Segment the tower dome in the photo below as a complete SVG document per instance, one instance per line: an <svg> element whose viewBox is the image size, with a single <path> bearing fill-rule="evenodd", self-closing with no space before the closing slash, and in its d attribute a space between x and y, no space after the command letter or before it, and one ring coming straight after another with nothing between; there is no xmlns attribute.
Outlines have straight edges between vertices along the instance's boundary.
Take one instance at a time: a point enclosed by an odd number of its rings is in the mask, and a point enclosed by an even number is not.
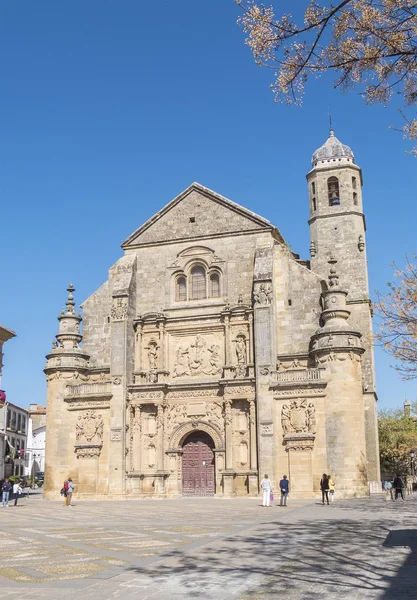
<svg viewBox="0 0 417 600"><path fill-rule="evenodd" d="M325 143L313 153L312 160L312 166L315 167L322 163L326 163L332 161L349 162L354 163L354 155L350 147L340 142L335 136L333 130L330 130L329 137Z"/></svg>

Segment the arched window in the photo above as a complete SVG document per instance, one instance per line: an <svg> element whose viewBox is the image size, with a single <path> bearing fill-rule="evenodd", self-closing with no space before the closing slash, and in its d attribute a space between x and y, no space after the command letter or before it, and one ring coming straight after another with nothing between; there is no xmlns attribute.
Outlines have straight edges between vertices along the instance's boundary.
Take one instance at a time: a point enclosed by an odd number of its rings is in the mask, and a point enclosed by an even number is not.
<svg viewBox="0 0 417 600"><path fill-rule="evenodd" d="M210 284L209 293L210 297L215 298L216 298L220 297L220 282L219 275L216 273L212 273L210 276Z"/></svg>
<svg viewBox="0 0 417 600"><path fill-rule="evenodd" d="M312 194L315 195L315 184L313 181L311 186L312 190Z"/></svg>
<svg viewBox="0 0 417 600"><path fill-rule="evenodd" d="M177 278L176 283L176 301L186 301L187 299L187 291L186 278L185 276L181 276Z"/></svg>
<svg viewBox="0 0 417 600"><path fill-rule="evenodd" d="M358 205L358 200L357 193L355 192L353 192L353 201L354 205Z"/></svg>
<svg viewBox="0 0 417 600"><path fill-rule="evenodd" d="M352 187L355 191L357 186L356 181L356 177L352 177Z"/></svg>
<svg viewBox="0 0 417 600"><path fill-rule="evenodd" d="M204 299L207 297L206 284L206 274L205 269L201 266L195 266L191 271L191 299L194 300Z"/></svg>
<svg viewBox="0 0 417 600"><path fill-rule="evenodd" d="M336 177L332 176L333 177L328 178L327 182L328 186L328 194L329 206L340 205L339 184L338 180Z"/></svg>

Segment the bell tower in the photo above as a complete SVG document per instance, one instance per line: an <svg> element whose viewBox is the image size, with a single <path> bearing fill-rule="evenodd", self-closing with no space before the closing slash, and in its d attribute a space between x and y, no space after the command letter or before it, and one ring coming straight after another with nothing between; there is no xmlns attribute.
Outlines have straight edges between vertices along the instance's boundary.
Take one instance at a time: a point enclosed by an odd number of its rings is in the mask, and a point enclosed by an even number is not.
<svg viewBox="0 0 417 600"><path fill-rule="evenodd" d="M372 341L372 316L369 295L365 232L366 226L363 209L362 190L363 181L361 168L355 163L354 155L350 147L339 141L331 128L325 143L313 153L311 169L307 176L310 211L310 238L311 270L325 280L328 272L328 262L331 257L335 258L340 266L339 275L341 288L347 292L346 304L351 313L350 322L355 329L361 333L365 352L362 358L362 382L364 398L368 471L370 480L379 481L379 464L374 363Z"/></svg>
<svg viewBox="0 0 417 600"><path fill-rule="evenodd" d="M324 145L314 152L312 160L312 168L307 176L310 206L310 237L311 269L323 278L327 277L328 261L333 254L342 264L340 275L341 285L349 291L349 300L368 300L369 296L365 244L365 232L366 228L362 202L362 173L360 167L355 164L354 155L351 149L336 138L331 129L329 136Z"/></svg>

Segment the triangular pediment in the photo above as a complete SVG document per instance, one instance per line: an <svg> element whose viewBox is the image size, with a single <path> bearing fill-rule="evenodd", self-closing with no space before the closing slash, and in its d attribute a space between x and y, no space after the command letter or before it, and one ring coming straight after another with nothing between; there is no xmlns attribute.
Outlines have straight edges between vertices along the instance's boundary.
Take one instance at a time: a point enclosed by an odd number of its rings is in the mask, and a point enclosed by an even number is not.
<svg viewBox="0 0 417 600"><path fill-rule="evenodd" d="M265 230L277 231L268 220L201 185L194 183L185 190L139 228L122 244L122 248L127 249L138 247L184 240L194 240L231 235L241 233Z"/></svg>

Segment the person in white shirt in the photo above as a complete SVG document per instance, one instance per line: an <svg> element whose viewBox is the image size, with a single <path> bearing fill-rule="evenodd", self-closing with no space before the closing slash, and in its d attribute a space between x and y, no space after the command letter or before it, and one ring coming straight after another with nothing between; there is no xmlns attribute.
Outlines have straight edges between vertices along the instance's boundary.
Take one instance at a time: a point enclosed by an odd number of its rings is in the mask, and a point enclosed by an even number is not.
<svg viewBox="0 0 417 600"><path fill-rule="evenodd" d="M272 485L270 479L269 479L267 474L265 474L263 479L261 483L261 487L263 491L263 502L262 506L267 507L271 506L270 505L270 497L272 490Z"/></svg>
<svg viewBox="0 0 417 600"><path fill-rule="evenodd" d="M21 483L17 481L13 484L13 488L14 506L16 506L17 505L19 496L23 491L23 489L20 484Z"/></svg>

